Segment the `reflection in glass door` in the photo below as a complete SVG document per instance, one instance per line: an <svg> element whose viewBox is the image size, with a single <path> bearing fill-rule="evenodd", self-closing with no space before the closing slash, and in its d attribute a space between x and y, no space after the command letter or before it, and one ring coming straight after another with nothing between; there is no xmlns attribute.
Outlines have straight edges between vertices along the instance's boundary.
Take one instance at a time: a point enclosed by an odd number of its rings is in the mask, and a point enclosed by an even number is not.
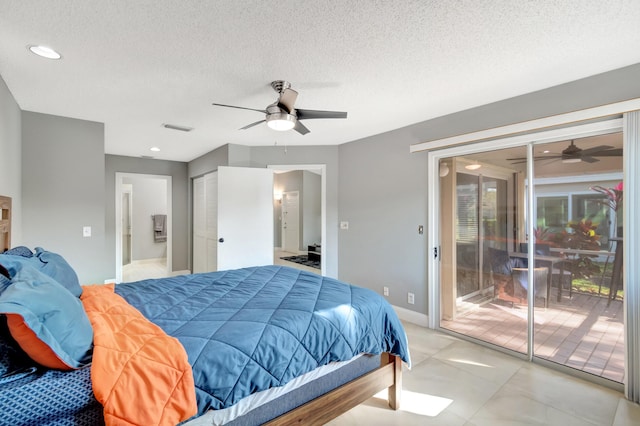
<svg viewBox="0 0 640 426"><path fill-rule="evenodd" d="M513 237L517 220L515 183L523 180L518 175L518 170L499 167L483 161L466 157L444 159L456 173L441 177L442 211L442 232L450 235L453 243L449 243L446 238L442 238L442 257L456 260L449 263L443 260L441 295L442 327L492 343L497 342L513 350L526 351L527 313L526 296L512 285L512 261L510 254L515 248ZM507 324L498 317L504 310L510 310L518 324ZM507 157L515 154L501 153ZM446 212L449 207L454 215Z"/></svg>
<svg viewBox="0 0 640 426"><path fill-rule="evenodd" d="M456 249L458 261L457 268L457 297L464 300L484 294L486 289L492 284L484 278L488 276L488 266L484 256L489 247L506 250L507 221L506 214L507 184L506 180L488 177L481 174L475 175L458 172L456 176L456 200L457 206L455 227Z"/></svg>
<svg viewBox="0 0 640 426"><path fill-rule="evenodd" d="M624 381L624 355L625 351L622 273L622 248L624 224L620 213L624 189L622 167L622 133L609 133L580 139L533 145L532 176L528 179L526 146L514 147L441 159L453 173L440 174L440 274L440 327L470 337L619 383ZM581 150L571 158L565 152L573 144Z"/></svg>

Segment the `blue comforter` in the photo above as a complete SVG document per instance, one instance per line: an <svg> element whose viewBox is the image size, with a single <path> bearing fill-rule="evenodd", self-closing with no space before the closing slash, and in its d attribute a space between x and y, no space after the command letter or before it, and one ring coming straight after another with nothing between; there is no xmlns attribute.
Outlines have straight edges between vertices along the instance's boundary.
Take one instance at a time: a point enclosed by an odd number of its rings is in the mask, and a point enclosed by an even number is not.
<svg viewBox="0 0 640 426"><path fill-rule="evenodd" d="M116 286L116 291L151 320L180 341L187 351L193 370L200 415L209 409L227 408L252 393L283 385L293 378L333 361L347 360L360 353L389 352L400 356L403 361L410 363L406 334L392 307L377 293L329 278L287 267L265 266L201 274L186 275L157 280L148 280Z"/></svg>

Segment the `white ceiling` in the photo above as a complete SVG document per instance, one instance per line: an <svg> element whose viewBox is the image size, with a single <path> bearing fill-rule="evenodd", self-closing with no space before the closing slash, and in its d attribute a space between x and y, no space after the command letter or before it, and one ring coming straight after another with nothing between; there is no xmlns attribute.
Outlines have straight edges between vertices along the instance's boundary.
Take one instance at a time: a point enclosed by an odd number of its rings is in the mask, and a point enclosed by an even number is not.
<svg viewBox="0 0 640 426"><path fill-rule="evenodd" d="M156 158L188 161L227 143L255 146L278 145L328 145L344 143L464 109L526 93L640 62L640 2L633 0L446 1L424 0L312 1L184 0L0 0L0 73L21 109L105 123L105 153L131 156L152 155ZM300 94L296 104L298 108L348 111L348 119L304 121L312 133L302 136L295 132L276 132L262 125L246 130L237 129L264 117L258 112L213 107L212 102L262 109L278 97L268 83L278 79L289 80ZM29 44L45 44L59 51L64 59L55 61L38 58L26 49ZM164 128L163 122L195 128L190 134ZM153 145L162 148L158 154L148 151Z"/></svg>

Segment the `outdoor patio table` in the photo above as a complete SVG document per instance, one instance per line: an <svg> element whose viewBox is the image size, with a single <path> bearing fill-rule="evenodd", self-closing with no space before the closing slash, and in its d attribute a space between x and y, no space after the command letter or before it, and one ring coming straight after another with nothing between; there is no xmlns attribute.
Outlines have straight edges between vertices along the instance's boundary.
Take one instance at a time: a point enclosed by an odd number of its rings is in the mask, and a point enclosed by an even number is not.
<svg viewBox="0 0 640 426"><path fill-rule="evenodd" d="M547 268L548 271L547 276L547 296L546 301L548 301L550 296L550 292L552 281L553 268L556 263L561 262L561 276L565 275L564 274L564 261L567 259L557 256L536 255L538 254L534 255L534 260L536 264ZM528 253L516 252L510 252L508 256L515 258L528 259ZM562 287L562 281L559 284L559 290L557 299L559 303L561 301Z"/></svg>

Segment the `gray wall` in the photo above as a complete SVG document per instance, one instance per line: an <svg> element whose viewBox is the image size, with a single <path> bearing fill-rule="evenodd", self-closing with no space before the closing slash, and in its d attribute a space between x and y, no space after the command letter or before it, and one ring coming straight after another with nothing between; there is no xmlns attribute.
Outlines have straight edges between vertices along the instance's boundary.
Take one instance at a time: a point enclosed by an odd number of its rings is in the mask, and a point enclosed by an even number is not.
<svg viewBox="0 0 640 426"><path fill-rule="evenodd" d="M107 259L106 263L110 266L110 277L115 277L115 172L168 176L172 177L172 241L172 267L174 271L191 269L188 260L189 245L188 241L189 231L188 225L189 221L188 201L189 181L187 174L187 163L171 161L147 159L123 156L105 155L105 167L104 184L106 188L106 248L103 256Z"/></svg>
<svg viewBox="0 0 640 426"><path fill-rule="evenodd" d="M106 277L109 267L102 255L105 249L105 198L104 175L104 125L100 123L23 111L22 116L22 182L23 198L22 222L23 244L29 247L39 246L62 255L76 271L81 283L102 283ZM88 238L83 237L83 226L92 226L92 236Z"/></svg>
<svg viewBox="0 0 640 426"><path fill-rule="evenodd" d="M419 225L426 225L426 165L424 155L410 155L406 134L383 135L341 145L340 150L339 220L349 222L348 230L339 230L339 278L369 288L380 293L386 285L390 290L389 301L394 305L426 313L426 235L419 235L417 231ZM407 292L415 293L415 305L407 305Z"/></svg>
<svg viewBox="0 0 640 426"><path fill-rule="evenodd" d="M166 258L167 254L167 242L156 242L152 216L156 214L167 214L167 185L164 179L145 177L128 177L123 179L123 183L127 184L131 184L132 190L132 261L140 260Z"/></svg>
<svg viewBox="0 0 640 426"><path fill-rule="evenodd" d="M0 79L0 195L12 197L12 246L22 245L22 194L21 173L22 169L21 150L21 112L19 107L1 76Z"/></svg>
<svg viewBox="0 0 640 426"><path fill-rule="evenodd" d="M427 216L426 157L424 153L409 154L409 145L417 143L489 128L640 97L640 64L525 95L437 118L393 131L341 145L340 149L339 220L350 222L349 230L340 231L339 246L339 278L382 292L382 286L390 286L390 303L427 315L426 256L430 254L426 244L426 236L417 235L417 225L426 223ZM415 305L407 305L407 292L415 292Z"/></svg>

